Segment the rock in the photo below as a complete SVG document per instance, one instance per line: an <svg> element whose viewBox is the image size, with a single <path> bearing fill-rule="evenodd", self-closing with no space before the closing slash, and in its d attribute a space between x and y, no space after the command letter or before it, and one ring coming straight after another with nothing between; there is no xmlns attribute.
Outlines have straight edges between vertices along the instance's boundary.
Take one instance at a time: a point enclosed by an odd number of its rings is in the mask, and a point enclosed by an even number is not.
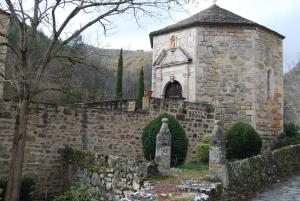
<svg viewBox="0 0 300 201"><path fill-rule="evenodd" d="M92 176L91 180L91 184L94 186L96 186L100 185L100 181L99 174L97 173L93 173Z"/></svg>
<svg viewBox="0 0 300 201"><path fill-rule="evenodd" d="M194 198L194 201L208 201L209 200L209 196L203 193L199 194L196 194Z"/></svg>
<svg viewBox="0 0 300 201"><path fill-rule="evenodd" d="M159 172L156 164L150 163L148 163L144 165L143 170L143 175L145 178L154 177L159 175Z"/></svg>
<svg viewBox="0 0 300 201"><path fill-rule="evenodd" d="M140 188L140 184L136 181L134 179L132 186L132 187L134 191L138 191Z"/></svg>
<svg viewBox="0 0 300 201"><path fill-rule="evenodd" d="M110 191L112 188L112 183L111 182L107 182L105 187L106 189L106 190Z"/></svg>

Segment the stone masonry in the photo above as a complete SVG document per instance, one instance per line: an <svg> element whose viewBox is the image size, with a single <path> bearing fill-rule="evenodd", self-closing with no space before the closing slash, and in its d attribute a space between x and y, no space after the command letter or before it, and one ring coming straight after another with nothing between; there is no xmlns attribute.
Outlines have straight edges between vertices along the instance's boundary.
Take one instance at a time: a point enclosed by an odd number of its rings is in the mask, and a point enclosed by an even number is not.
<svg viewBox="0 0 300 201"><path fill-rule="evenodd" d="M219 121L215 121L215 127L212 133L212 138L210 143L209 152L209 176L212 181L221 181L223 185L223 186L227 186L229 182L228 180L228 176L226 152L225 138L225 134L222 123Z"/></svg>
<svg viewBox="0 0 300 201"><path fill-rule="evenodd" d="M167 118L163 118L162 121L162 125L159 132L156 137L156 144L155 163L156 163L158 167L158 171L162 174L168 174L169 170L170 172L171 158L171 134L169 130L168 124L169 120Z"/></svg>
<svg viewBox="0 0 300 201"><path fill-rule="evenodd" d="M150 37L153 50L152 87L154 97L164 97L167 84L175 80L181 84L183 97L192 102L206 102L212 104L216 109L216 118L224 123L225 128L231 126L234 122L241 121L249 122L263 137L265 146L272 145L283 130L283 81L282 44L283 36L263 26L234 14L214 4L213 6L191 17L157 31L150 33ZM176 39L175 48L172 39Z"/></svg>
<svg viewBox="0 0 300 201"><path fill-rule="evenodd" d="M138 191L143 183L144 179L143 171L145 164L141 162L126 158L121 157L107 156L101 156L107 158L104 164L98 165L101 167L99 171L90 171L81 167L77 167L71 164L68 169L67 175L69 179L68 183L72 186L76 185L83 181L88 182L93 186L100 188L102 192L100 200L111 201L118 201L122 198L135 191Z"/></svg>
<svg viewBox="0 0 300 201"><path fill-rule="evenodd" d="M141 136L142 130L146 124L163 112L167 112L175 116L185 130L189 143L187 158L189 160L195 159L195 149L197 144L201 141L203 134L212 132L214 117L214 109L209 105L151 98L150 103L150 108L144 111L130 112L126 112L121 104L110 103L90 105L80 105L61 107L50 105L35 104L31 106L30 114L28 124L28 133L26 141L25 159L23 170L24 175L34 176L37 180L37 197L42 198L47 190L51 196L60 193L63 189L62 179L63 173L62 159L58 150L68 145L75 149L80 149L85 148L96 151L97 153L107 155L126 156L135 159L143 159ZM10 160L15 119L14 109L13 105L0 104L0 177L7 177Z"/></svg>
<svg viewBox="0 0 300 201"><path fill-rule="evenodd" d="M0 100L3 96L3 91L5 76L5 66L7 47L4 45L3 44L7 42L7 38L2 36L1 35L7 35L8 26L10 22L10 18L9 15L1 10L0 9Z"/></svg>

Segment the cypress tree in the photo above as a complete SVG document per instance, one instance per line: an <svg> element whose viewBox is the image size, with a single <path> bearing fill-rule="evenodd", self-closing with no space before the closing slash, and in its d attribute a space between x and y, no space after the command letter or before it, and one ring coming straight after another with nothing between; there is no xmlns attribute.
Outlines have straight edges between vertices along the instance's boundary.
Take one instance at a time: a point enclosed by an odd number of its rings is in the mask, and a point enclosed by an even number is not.
<svg viewBox="0 0 300 201"><path fill-rule="evenodd" d="M122 88L123 72L123 57L122 48L120 51L118 62L117 70L116 85L116 99L121 99L122 97Z"/></svg>
<svg viewBox="0 0 300 201"><path fill-rule="evenodd" d="M143 68L142 66L139 77L137 84L136 91L136 104L137 108L142 108L143 97L144 93L144 73Z"/></svg>

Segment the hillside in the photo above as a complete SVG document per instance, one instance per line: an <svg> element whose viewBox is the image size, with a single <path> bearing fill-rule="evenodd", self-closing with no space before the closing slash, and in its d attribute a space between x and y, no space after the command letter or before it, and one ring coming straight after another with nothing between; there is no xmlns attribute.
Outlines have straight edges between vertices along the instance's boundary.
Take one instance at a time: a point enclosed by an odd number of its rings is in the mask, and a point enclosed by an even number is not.
<svg viewBox="0 0 300 201"><path fill-rule="evenodd" d="M65 104L77 102L88 102L108 100L114 99L115 89L116 69L120 50L112 49L102 49L83 44L79 37L78 41L73 41L69 46L64 49L62 53L66 55L75 55L84 58L82 63L78 63L68 59L54 59L49 65L49 67L42 79L40 86L46 88L58 88L63 90L58 90L46 91L35 97L34 101L61 104ZM123 50L123 60L124 64L123 81L123 99L130 99L135 98L135 90L138 77L141 67L144 66L145 80L145 89L151 89L151 69L152 53L141 50L133 51L127 50ZM14 53L8 51L8 57L6 67L6 79L14 80L16 76ZM31 55L35 57L41 56L41 54L45 49L49 40L43 33L39 33L38 46ZM18 37L16 28L12 26L9 31L9 40L12 45L17 45ZM9 84L5 84L4 95L6 99L14 96L16 89Z"/></svg>
<svg viewBox="0 0 300 201"><path fill-rule="evenodd" d="M284 95L285 109L284 113L285 117L284 118L286 122L291 122L298 123L300 126L300 87L299 89L300 83L300 61L296 66L284 75Z"/></svg>

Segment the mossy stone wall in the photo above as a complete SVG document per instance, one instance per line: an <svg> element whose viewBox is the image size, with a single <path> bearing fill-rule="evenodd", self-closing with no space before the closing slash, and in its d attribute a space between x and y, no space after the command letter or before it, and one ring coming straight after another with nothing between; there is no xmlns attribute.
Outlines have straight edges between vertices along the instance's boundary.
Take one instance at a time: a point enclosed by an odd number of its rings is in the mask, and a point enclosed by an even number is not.
<svg viewBox="0 0 300 201"><path fill-rule="evenodd" d="M228 163L229 183L228 189L226 189L226 193L225 197L228 197L228 200L242 194L249 192L255 192L263 188L268 184L275 182L280 178L285 177L300 169L300 145L293 145L276 150L267 152L260 155L245 159Z"/></svg>

